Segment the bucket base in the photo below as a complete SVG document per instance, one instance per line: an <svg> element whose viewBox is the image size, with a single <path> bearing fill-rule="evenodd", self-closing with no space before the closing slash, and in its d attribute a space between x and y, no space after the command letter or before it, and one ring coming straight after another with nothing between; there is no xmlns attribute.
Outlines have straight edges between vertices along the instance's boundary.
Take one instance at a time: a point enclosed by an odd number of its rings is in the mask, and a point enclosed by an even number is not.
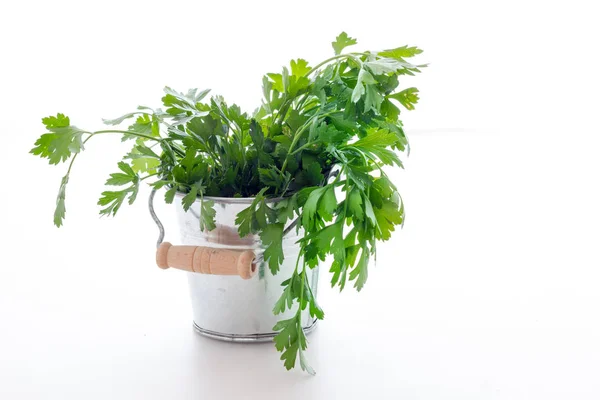
<svg viewBox="0 0 600 400"><path fill-rule="evenodd" d="M193 323L194 330L199 334L213 339L230 342L250 343L263 342L270 342L277 334L276 332L255 334L227 334L213 331L202 328L194 322ZM308 334L315 330L317 323L317 319L314 319L310 326L303 328L305 334Z"/></svg>

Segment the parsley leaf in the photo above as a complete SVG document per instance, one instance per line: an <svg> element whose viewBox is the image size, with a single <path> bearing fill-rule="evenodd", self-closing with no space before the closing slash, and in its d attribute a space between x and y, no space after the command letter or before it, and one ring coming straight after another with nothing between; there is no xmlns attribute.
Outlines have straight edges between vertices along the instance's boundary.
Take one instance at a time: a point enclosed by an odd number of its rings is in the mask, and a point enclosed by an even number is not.
<svg viewBox="0 0 600 400"><path fill-rule="evenodd" d="M373 160L378 159L384 164L389 165L395 164L402 167L402 163L395 153L387 148L394 145L398 142L398 138L395 134L384 129L376 128L369 129L367 135L354 143L350 144L346 148L360 153L369 159Z"/></svg>
<svg viewBox="0 0 600 400"><path fill-rule="evenodd" d="M131 160L131 166L133 170L137 173L155 173L160 164L160 157L149 147L145 146L143 142L138 142L133 148L124 158Z"/></svg>
<svg viewBox="0 0 600 400"><path fill-rule="evenodd" d="M303 59L298 59L296 60L292 60L290 63L292 76L298 77L302 77L307 75L311 70L311 69L308 65L308 61L307 61Z"/></svg>
<svg viewBox="0 0 600 400"><path fill-rule="evenodd" d="M337 202L335 194L332 186L326 186L324 191L319 201L318 208L318 212L320 216L323 220L328 222L332 220L335 211L337 207Z"/></svg>
<svg viewBox="0 0 600 400"><path fill-rule="evenodd" d="M358 263L354 269L350 272L349 277L350 281L356 280L354 286L358 291L362 290L367 280L368 276L368 264L369 260L368 253L366 246L362 248L361 256Z"/></svg>
<svg viewBox="0 0 600 400"><path fill-rule="evenodd" d="M99 211L101 215L115 215L130 192L129 188L121 191L105 191L101 193L101 197L98 202L98 205L107 206Z"/></svg>
<svg viewBox="0 0 600 400"><path fill-rule="evenodd" d="M65 161L69 159L73 153L78 153L83 150L82 135L86 132L76 127L70 125L69 118L59 113L56 117L52 116L41 119L50 133L43 134L35 143L35 147L29 153L37 155L43 158L48 158L50 164L57 164Z"/></svg>
<svg viewBox="0 0 600 400"><path fill-rule="evenodd" d="M238 232L241 238L249 234L259 232L267 227L267 220L274 221L277 217L276 212L265 204L265 199L264 194L269 187L265 187L256 195L250 206L238 213L235 222L238 227Z"/></svg>
<svg viewBox="0 0 600 400"><path fill-rule="evenodd" d="M56 206L54 214L54 223L58 228L62 225L64 220L66 211L65 204L66 185L67 185L69 177L68 174L62 178L59 190L56 201Z"/></svg>
<svg viewBox="0 0 600 400"><path fill-rule="evenodd" d="M298 309L293 318L279 321L272 329L280 332L274 337L275 347L282 352L280 359L284 361L285 368L289 370L295 366L297 358L299 354L301 368L314 376L314 371L307 362L303 353L306 349L308 344L302 325L302 312L310 303L309 310L310 315L322 319L324 314L316 302L308 285L306 276L304 271L301 273L294 272L292 276L288 281L284 282L286 286L282 295L276 304L274 311L276 314L283 312L286 308L290 308L294 299L298 301Z"/></svg>
<svg viewBox="0 0 600 400"><path fill-rule="evenodd" d="M66 127L70 126L70 121L69 117L61 113L58 113L56 117L52 116L42 118L42 122L48 129L53 128Z"/></svg>
<svg viewBox="0 0 600 400"><path fill-rule="evenodd" d="M422 53L423 51L416 47L401 46L397 48L389 50L378 52L378 55L384 57L389 57L398 60L403 61L404 58L409 58Z"/></svg>
<svg viewBox="0 0 600 400"><path fill-rule="evenodd" d="M294 271L294 275L286 282L285 287L280 297L274 306L273 311L275 315L283 313L287 309L291 309L293 304L294 296L292 286L289 281L293 279L298 274Z"/></svg>
<svg viewBox="0 0 600 400"><path fill-rule="evenodd" d="M377 221L378 231L375 235L377 239L388 240L391 236L391 232L395 231L395 225L400 225L403 221L403 208L398 206L394 201L385 200L381 208L375 207L373 210Z"/></svg>
<svg viewBox="0 0 600 400"><path fill-rule="evenodd" d="M173 202L175 194L176 194L177 190L177 188L176 187L172 187L165 192L165 201L167 204L171 204Z"/></svg>
<svg viewBox="0 0 600 400"><path fill-rule="evenodd" d="M188 211L192 204L196 201L198 193L198 189L196 186L192 186L189 191L182 199L182 205L185 211Z"/></svg>
<svg viewBox="0 0 600 400"><path fill-rule="evenodd" d="M321 188L318 188L312 191L309 195L307 200L303 207L302 216L302 223L303 227L309 231L313 231L315 224L315 214L316 214L319 201L326 188L325 187Z"/></svg>
<svg viewBox="0 0 600 400"><path fill-rule="evenodd" d="M317 162L312 162L307 165L303 164L303 169L302 173L305 179L305 181L308 185L312 185L314 186L319 185L323 182L324 176L322 172L322 166Z"/></svg>
<svg viewBox="0 0 600 400"><path fill-rule="evenodd" d="M282 244L284 225L283 223L268 224L260 233L260 237L263 244L266 247L264 251L264 260L268 262L269 267L273 275L277 274L280 266L284 259Z"/></svg>
<svg viewBox="0 0 600 400"><path fill-rule="evenodd" d="M102 120L104 124L113 126L118 125L125 121L126 120L138 115L146 113L142 111L135 111L137 112L133 112L125 114L117 118L111 119L104 119Z"/></svg>
<svg viewBox="0 0 600 400"><path fill-rule="evenodd" d="M397 93L389 95L386 97L397 100L401 104L408 110L414 110L414 105L418 103L419 98L418 93L418 89L413 87L414 88L409 88L401 91Z"/></svg>
<svg viewBox="0 0 600 400"><path fill-rule="evenodd" d="M357 40L348 36L346 32L342 32L341 34L337 36L335 41L333 43L332 41L332 46L336 55L339 55L344 49L346 47L357 44Z"/></svg>
<svg viewBox="0 0 600 400"><path fill-rule="evenodd" d="M105 191L101 193L101 197L98 202L99 206L106 206L100 210L100 215L115 215L127 197L129 204L132 204L136 199L139 188L140 179L138 174L134 172L130 165L124 162L119 162L118 166L122 173L116 173L110 174L110 178L106 182L107 185L123 186L123 185L130 184L127 188L119 191Z"/></svg>
<svg viewBox="0 0 600 400"><path fill-rule="evenodd" d="M294 316L293 318L279 321L273 328L274 331L281 331L274 337L275 347L282 353L281 358L284 362L285 369L289 370L295 366L297 353L306 348L306 338L299 324L300 318Z"/></svg>
<svg viewBox="0 0 600 400"><path fill-rule="evenodd" d="M216 212L214 208L214 200L209 200L202 198L200 204L201 204L200 219L200 229L203 231L210 231L216 228L215 220Z"/></svg>
<svg viewBox="0 0 600 400"><path fill-rule="evenodd" d="M363 68L361 68L359 72L356 84L352 92L351 100L355 103L359 101L366 92L365 85L372 85L377 84L377 82L370 72Z"/></svg>
<svg viewBox="0 0 600 400"><path fill-rule="evenodd" d="M359 189L355 188L350 192L347 198L349 215L355 217L358 221L362 221L364 217L363 204L362 197Z"/></svg>

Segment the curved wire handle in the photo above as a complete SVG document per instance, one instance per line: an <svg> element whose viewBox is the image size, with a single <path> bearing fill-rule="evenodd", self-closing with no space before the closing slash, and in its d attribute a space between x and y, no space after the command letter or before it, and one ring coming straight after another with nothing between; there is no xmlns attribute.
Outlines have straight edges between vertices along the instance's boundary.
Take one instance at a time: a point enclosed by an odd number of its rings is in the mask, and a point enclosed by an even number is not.
<svg viewBox="0 0 600 400"><path fill-rule="evenodd" d="M148 203L149 211L152 218L156 224L159 230L159 236L157 242L157 249L163 241L164 240L165 232L163 224L161 222L157 216L154 209L153 203L154 197L156 193L157 190L154 188L152 188L149 198Z"/></svg>

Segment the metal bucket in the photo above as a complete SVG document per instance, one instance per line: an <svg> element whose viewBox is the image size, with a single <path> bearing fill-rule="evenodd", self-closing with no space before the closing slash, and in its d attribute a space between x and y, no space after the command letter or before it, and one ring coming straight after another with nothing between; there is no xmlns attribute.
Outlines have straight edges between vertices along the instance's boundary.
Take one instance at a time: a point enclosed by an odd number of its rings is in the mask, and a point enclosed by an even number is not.
<svg viewBox="0 0 600 400"><path fill-rule="evenodd" d="M283 290L281 283L292 276L300 249L297 243L299 236L294 228L283 237L284 260L276 276L271 273L266 263L262 261L257 264L258 271L251 279L243 279L239 276L209 275L191 272L187 272L192 304L194 329L199 333L218 340L241 342L254 342L271 341L276 334L272 329L278 320L292 318L296 311L287 309L283 314L274 315L272 311ZM174 202L180 230L181 244L233 250L253 250L260 260L264 247L258 235L248 235L242 239L238 234L235 222L237 214L251 204L253 198L230 198L204 197L214 202L216 228L209 232L200 230L200 200L197 200L186 213L180 201L183 195L178 194ZM316 327L316 320L311 317L307 309L302 312L302 327L308 333ZM318 266L308 279L313 295L317 296ZM153 214L151 198L150 205ZM270 204L276 201L271 199Z"/></svg>

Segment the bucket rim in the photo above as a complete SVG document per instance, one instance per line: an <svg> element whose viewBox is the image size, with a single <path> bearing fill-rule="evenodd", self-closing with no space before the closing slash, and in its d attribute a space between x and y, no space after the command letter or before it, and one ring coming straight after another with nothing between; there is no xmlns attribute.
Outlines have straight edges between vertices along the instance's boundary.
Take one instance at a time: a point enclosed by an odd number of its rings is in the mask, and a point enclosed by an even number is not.
<svg viewBox="0 0 600 400"><path fill-rule="evenodd" d="M240 198L228 197L208 196L204 196L204 199L210 200L218 204L245 204L250 205L255 199L255 197L244 197ZM266 198L265 201L267 203L274 203L287 199L284 197L278 197L276 198ZM182 198L187 194L180 191L176 191L176 196ZM199 198L195 201L199 201Z"/></svg>

